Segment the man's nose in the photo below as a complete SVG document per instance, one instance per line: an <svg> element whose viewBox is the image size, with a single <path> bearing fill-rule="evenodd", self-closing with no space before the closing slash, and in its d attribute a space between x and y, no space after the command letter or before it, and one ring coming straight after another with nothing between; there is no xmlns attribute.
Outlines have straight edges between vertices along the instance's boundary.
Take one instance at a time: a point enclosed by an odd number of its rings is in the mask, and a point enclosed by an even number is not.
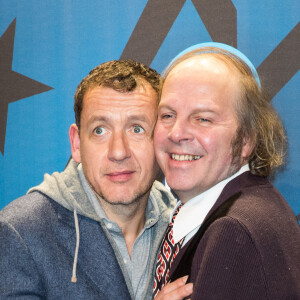
<svg viewBox="0 0 300 300"><path fill-rule="evenodd" d="M121 161L125 159L130 157L130 149L128 141L128 138L124 132L114 132L111 137L110 140L109 145L108 158L111 160L117 161Z"/></svg>
<svg viewBox="0 0 300 300"><path fill-rule="evenodd" d="M176 122L173 125L170 129L169 133L168 134L168 138L175 143L179 143L187 141L192 141L194 138L193 134L191 132L190 127L191 125L187 122L189 121L181 120L177 118Z"/></svg>

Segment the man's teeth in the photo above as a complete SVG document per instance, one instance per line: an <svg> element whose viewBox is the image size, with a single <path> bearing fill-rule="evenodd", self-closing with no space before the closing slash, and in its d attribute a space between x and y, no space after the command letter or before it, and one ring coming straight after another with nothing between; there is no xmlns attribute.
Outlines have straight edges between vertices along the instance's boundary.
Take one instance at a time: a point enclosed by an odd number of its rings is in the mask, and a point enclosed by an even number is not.
<svg viewBox="0 0 300 300"><path fill-rule="evenodd" d="M200 156L198 155L186 155L172 154L171 156L173 160L180 161L189 161L196 160L200 159Z"/></svg>

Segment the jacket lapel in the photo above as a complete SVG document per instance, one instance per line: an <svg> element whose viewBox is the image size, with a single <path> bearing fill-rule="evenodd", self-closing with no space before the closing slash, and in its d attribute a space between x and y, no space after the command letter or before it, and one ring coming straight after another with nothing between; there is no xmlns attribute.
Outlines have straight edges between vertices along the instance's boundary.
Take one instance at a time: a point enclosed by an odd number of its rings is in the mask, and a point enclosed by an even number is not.
<svg viewBox="0 0 300 300"><path fill-rule="evenodd" d="M78 215L80 238L77 266L77 282L80 283L80 274L84 273L84 276L89 278L89 281L99 288L99 296L107 291L111 298L116 299L131 299L130 295L128 290L121 270L113 250L99 222L95 221L83 216ZM59 207L58 217L60 221L58 228L63 228L63 230L59 230L60 237L66 241L64 245L73 261L74 257L76 241L76 233L73 212L69 211L62 207ZM70 268L70 279L72 274L72 268Z"/></svg>

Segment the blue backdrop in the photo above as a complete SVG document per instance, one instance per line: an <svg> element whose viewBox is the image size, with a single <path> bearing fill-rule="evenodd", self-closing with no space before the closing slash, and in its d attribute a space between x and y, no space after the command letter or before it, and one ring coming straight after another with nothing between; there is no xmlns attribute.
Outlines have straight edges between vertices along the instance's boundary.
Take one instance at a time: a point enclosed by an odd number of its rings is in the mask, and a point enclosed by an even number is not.
<svg viewBox="0 0 300 300"><path fill-rule="evenodd" d="M1 77L0 116L0 209L14 199L22 195L32 186L39 184L43 179L43 174L63 170L70 155L68 132L70 124L74 122L73 97L76 87L82 78L95 66L105 61L125 57L129 57L140 60L161 72L171 59L182 50L193 44L212 40L230 43L246 54L269 84L273 82L270 99L278 111L285 125L289 139L289 159L286 169L278 175L274 183L285 197L296 214L300 213L300 131L300 81L299 66L300 32L299 28L300 0L234 0L230 1L172 0L98 0L72 1L0 0L0 73Z"/></svg>

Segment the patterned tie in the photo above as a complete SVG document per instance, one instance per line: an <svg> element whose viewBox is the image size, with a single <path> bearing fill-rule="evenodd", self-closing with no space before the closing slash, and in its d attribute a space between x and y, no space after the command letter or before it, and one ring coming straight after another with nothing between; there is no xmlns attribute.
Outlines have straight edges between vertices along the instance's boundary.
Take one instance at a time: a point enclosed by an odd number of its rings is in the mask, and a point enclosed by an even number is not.
<svg viewBox="0 0 300 300"><path fill-rule="evenodd" d="M176 245L173 238L173 227L174 221L179 211L183 204L180 204L174 213L171 221L169 224L165 234L159 254L157 262L154 281L153 290L153 299L157 295L160 290L168 283L169 279L169 274L171 266L173 261L177 255L181 247L183 240L182 238Z"/></svg>

